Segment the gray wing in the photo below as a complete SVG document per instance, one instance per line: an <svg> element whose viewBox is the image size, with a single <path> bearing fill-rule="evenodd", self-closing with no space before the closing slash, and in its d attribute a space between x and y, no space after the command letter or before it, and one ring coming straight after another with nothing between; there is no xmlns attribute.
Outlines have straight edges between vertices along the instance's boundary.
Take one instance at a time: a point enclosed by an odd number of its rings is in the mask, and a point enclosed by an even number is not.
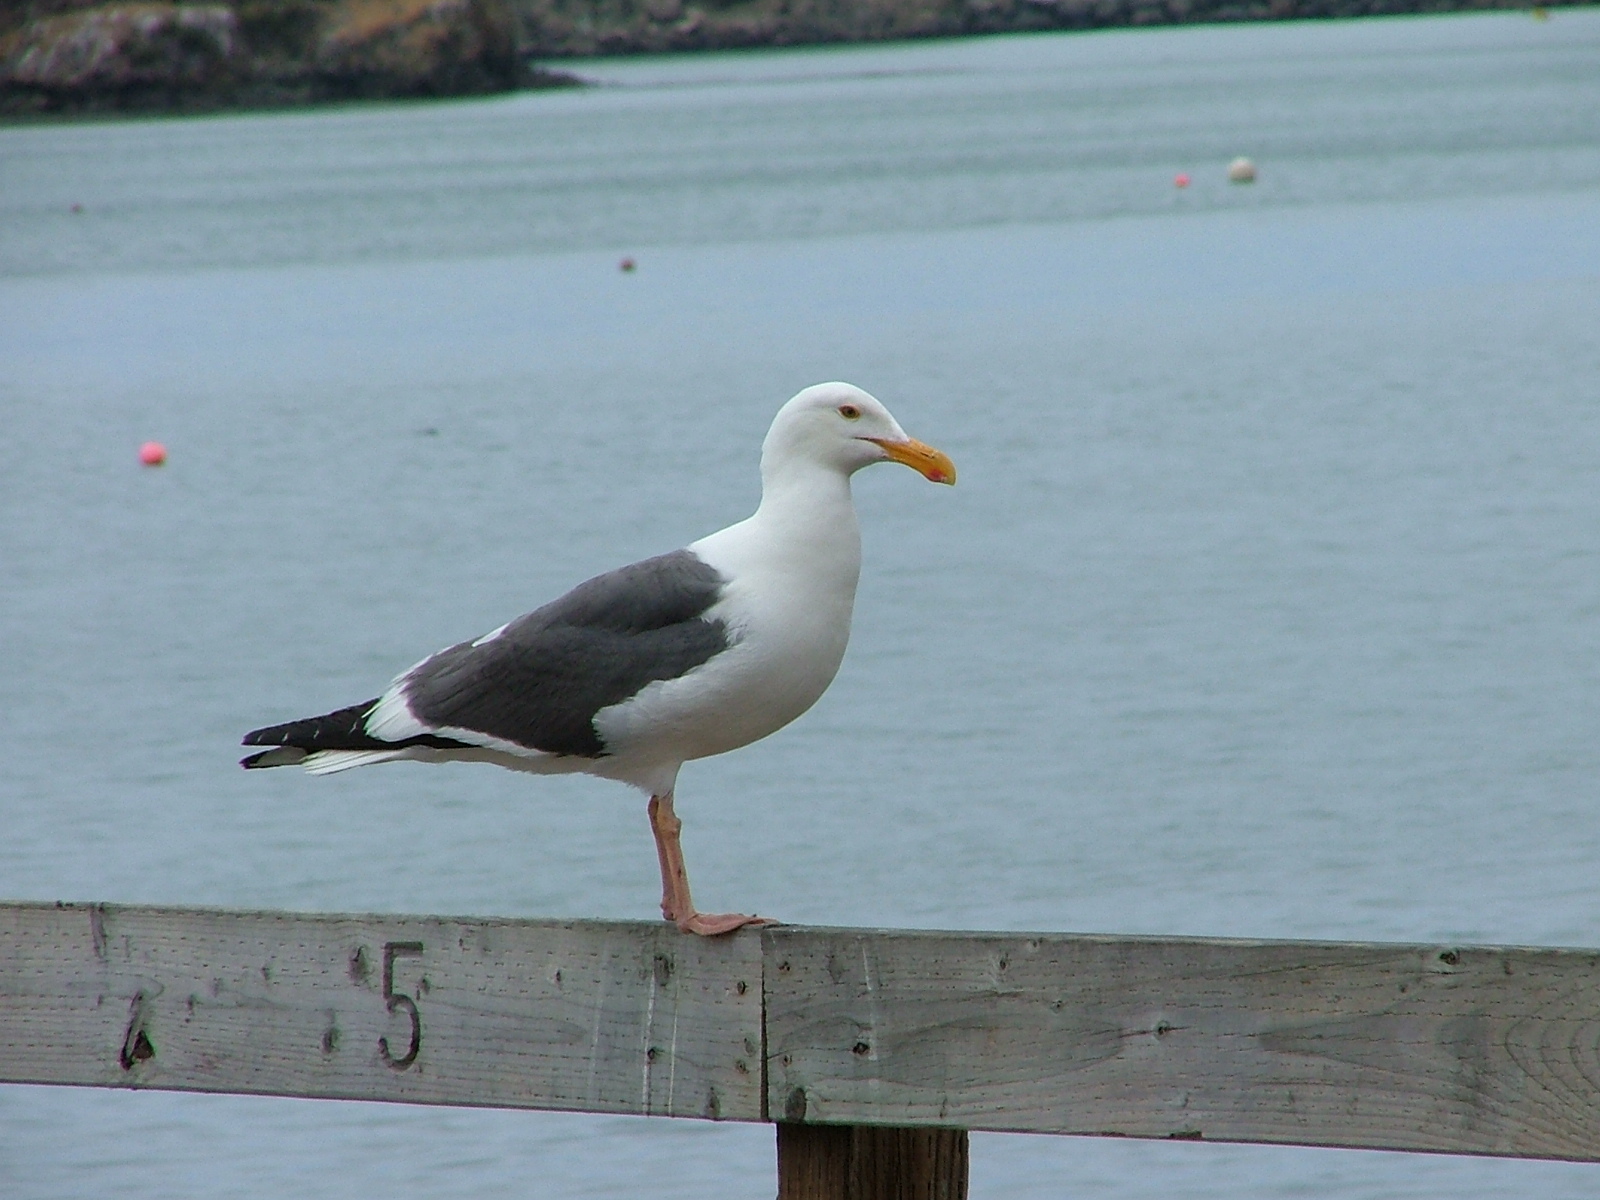
<svg viewBox="0 0 1600 1200"><path fill-rule="evenodd" d="M409 672L400 684L408 709L429 727L472 731L506 742L554 754L601 757L608 751L592 724L595 714L640 692L648 683L682 676L729 647L725 623L703 617L721 596L726 580L713 568L685 549L637 563L589 580L553 602L508 624L494 637L443 649Z"/></svg>

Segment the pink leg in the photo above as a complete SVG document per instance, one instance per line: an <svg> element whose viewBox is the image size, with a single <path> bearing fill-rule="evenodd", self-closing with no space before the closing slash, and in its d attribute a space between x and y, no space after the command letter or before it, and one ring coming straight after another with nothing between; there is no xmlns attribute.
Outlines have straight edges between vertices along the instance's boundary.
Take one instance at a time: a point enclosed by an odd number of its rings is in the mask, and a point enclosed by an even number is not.
<svg viewBox="0 0 1600 1200"><path fill-rule="evenodd" d="M709 936L728 933L745 926L772 923L771 919L741 914L701 914L694 909L680 841L681 820L675 816L671 792L660 796L652 796L648 808L656 845L662 880L663 893L661 907L664 918L675 923L682 932Z"/></svg>

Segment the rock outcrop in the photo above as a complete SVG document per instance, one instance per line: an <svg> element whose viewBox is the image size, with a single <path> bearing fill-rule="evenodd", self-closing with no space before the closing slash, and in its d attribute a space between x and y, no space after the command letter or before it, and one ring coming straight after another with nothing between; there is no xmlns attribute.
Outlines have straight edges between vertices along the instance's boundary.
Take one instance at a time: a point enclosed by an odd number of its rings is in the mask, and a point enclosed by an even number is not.
<svg viewBox="0 0 1600 1200"><path fill-rule="evenodd" d="M506 90L518 82L518 59L512 14L505 6L485 0L344 0L332 8L317 35L310 66L328 91L345 96L449 95Z"/></svg>
<svg viewBox="0 0 1600 1200"><path fill-rule="evenodd" d="M504 0L237 0L227 3L167 2L23 5L8 27L0 27L0 111L192 110L235 105L265 105L363 97L440 96L491 92L570 79L529 69L518 47L516 18Z"/></svg>
<svg viewBox="0 0 1600 1200"><path fill-rule="evenodd" d="M178 5L167 3L131 3L42 18L0 44L5 82L14 88L31 90L44 99L69 95L154 93L152 99L170 99L173 92L221 88L231 81L241 61L238 21L233 11L224 5Z"/></svg>

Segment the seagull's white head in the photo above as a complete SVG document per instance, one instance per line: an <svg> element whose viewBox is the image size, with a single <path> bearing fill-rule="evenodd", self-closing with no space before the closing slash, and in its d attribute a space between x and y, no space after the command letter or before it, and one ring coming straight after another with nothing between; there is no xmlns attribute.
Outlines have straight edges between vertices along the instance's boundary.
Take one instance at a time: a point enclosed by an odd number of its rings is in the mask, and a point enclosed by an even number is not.
<svg viewBox="0 0 1600 1200"><path fill-rule="evenodd" d="M833 469L847 476L870 464L892 460L914 468L931 481L954 485L957 471L948 455L907 435L887 409L875 398L860 388L839 381L809 386L787 402L778 412L763 444L762 463L764 475L799 460Z"/></svg>

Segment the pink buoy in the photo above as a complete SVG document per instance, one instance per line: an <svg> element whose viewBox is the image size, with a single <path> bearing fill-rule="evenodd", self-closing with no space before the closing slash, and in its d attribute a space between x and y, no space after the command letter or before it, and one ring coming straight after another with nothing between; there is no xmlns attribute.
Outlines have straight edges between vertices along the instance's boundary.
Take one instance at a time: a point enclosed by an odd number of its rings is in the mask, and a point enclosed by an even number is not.
<svg viewBox="0 0 1600 1200"><path fill-rule="evenodd" d="M146 441L139 447L139 458L141 463L148 467L160 466L165 463L167 456L167 451L162 443L154 441Z"/></svg>
<svg viewBox="0 0 1600 1200"><path fill-rule="evenodd" d="M1174 178L1173 182L1175 187L1181 189L1186 188L1190 185L1191 177L1186 173L1179 172Z"/></svg>
<svg viewBox="0 0 1600 1200"><path fill-rule="evenodd" d="M636 261L631 257L624 257L619 263L619 269L625 273L632 272L636 269Z"/></svg>

